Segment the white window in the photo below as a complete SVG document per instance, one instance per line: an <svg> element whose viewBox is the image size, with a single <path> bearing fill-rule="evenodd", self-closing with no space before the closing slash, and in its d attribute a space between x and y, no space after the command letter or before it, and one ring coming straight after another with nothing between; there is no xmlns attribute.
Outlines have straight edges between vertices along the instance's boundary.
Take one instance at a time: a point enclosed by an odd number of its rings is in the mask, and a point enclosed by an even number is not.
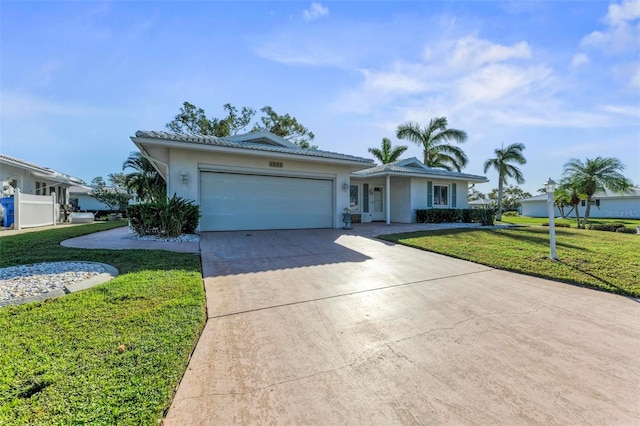
<svg viewBox="0 0 640 426"><path fill-rule="evenodd" d="M359 186L357 185L350 185L350 201L349 208L353 211L358 211L360 210L359 205Z"/></svg>
<svg viewBox="0 0 640 426"><path fill-rule="evenodd" d="M433 204L436 206L446 206L449 204L448 199L448 186L444 186L434 185L433 188Z"/></svg>

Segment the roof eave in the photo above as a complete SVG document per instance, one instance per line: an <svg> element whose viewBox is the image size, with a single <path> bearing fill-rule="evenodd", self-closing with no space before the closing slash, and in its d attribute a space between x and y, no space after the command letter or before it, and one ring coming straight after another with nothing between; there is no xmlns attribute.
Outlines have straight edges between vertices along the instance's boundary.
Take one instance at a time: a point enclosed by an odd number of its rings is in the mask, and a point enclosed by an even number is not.
<svg viewBox="0 0 640 426"><path fill-rule="evenodd" d="M381 171L373 173L364 175L352 173L352 177L364 179L368 178L377 177L395 176L406 177L410 177L427 178L437 180L451 180L471 182L478 183L486 183L490 181L486 177L476 176L454 176L434 175L430 175L418 173L405 173L389 171Z"/></svg>
<svg viewBox="0 0 640 426"><path fill-rule="evenodd" d="M370 167L374 164L372 160L365 162L357 160L339 159L325 157L304 155L292 153L287 153L257 150L241 148L227 147L216 145L192 143L186 146L184 142L165 139L160 140L151 138L139 137L131 137L131 139L139 148L146 144L171 148L196 150L226 153L244 155L259 156L269 158L285 158L294 159L300 161L316 162L345 165L351 166L355 170L365 169Z"/></svg>

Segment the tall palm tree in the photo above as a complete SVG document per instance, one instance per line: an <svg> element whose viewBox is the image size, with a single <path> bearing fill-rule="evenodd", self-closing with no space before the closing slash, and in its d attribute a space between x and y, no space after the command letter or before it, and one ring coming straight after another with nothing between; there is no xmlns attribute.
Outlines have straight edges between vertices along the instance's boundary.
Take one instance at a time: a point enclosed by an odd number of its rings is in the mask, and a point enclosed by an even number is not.
<svg viewBox="0 0 640 426"><path fill-rule="evenodd" d="M383 164L386 164L397 161L398 159L408 148L407 146L400 146L392 147L391 140L385 137L382 140L381 148L368 148L368 151L377 159Z"/></svg>
<svg viewBox="0 0 640 426"><path fill-rule="evenodd" d="M443 168L450 171L454 170L459 171L467 165L468 159L466 155L462 149L456 146L448 144L449 140L458 143L464 143L467 139L467 133L461 130L448 128L448 122L446 117L436 117L431 119L426 127L421 127L419 123L413 122L408 122L398 126L396 134L399 139L405 139L415 143L423 148L424 159L423 163L429 167L438 168Z"/></svg>
<svg viewBox="0 0 640 426"><path fill-rule="evenodd" d="M509 163L525 164L526 160L521 152L525 149L525 145L520 143L514 143L505 148L498 149L494 149L495 157L487 160L484 164L484 172L485 174L491 167L498 171L499 176L498 187L498 203L497 220L501 222L502 214L503 192L503 187L507 182L507 178L514 178L519 185L525 182L524 178L520 169Z"/></svg>
<svg viewBox="0 0 640 426"><path fill-rule="evenodd" d="M166 183L147 158L143 157L140 152L132 152L123 165L123 170L130 168L136 171L125 175L125 184L127 188L135 192L138 199L143 201L152 202L158 201L162 199L166 196Z"/></svg>
<svg viewBox="0 0 640 426"><path fill-rule="evenodd" d="M578 192L585 194L586 198L586 207L583 220L583 228L589 219L591 203L594 194L599 191L609 190L621 193L627 192L633 183L621 173L625 167L617 158L604 158L599 156L594 159L588 159L584 162L578 159L572 159L564 165L563 178L570 182L574 185Z"/></svg>

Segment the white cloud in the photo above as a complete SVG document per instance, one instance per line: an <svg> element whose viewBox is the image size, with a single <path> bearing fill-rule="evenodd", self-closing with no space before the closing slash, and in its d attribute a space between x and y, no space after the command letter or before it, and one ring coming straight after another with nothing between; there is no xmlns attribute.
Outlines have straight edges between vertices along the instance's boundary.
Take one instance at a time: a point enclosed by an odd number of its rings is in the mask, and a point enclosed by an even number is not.
<svg viewBox="0 0 640 426"><path fill-rule="evenodd" d="M640 38L640 24L633 22L640 18L640 0L628 0L618 4L614 3L609 6L608 12L604 20L607 25L605 29L592 32L583 38L581 42L581 46L586 48L591 47L599 48L610 54L633 51L637 51L640 46L638 42Z"/></svg>
<svg viewBox="0 0 640 426"><path fill-rule="evenodd" d="M492 43L488 40L478 39L474 37L465 37L455 42L453 52L447 59L450 65L457 67L475 67L487 64L502 62L513 59L531 59L531 53L529 46L526 42L521 42L510 46L506 46Z"/></svg>
<svg viewBox="0 0 640 426"><path fill-rule="evenodd" d="M617 26L629 21L631 21L640 18L640 0L627 0L619 4L614 3L609 6L608 13L605 20L610 26Z"/></svg>
<svg viewBox="0 0 640 426"><path fill-rule="evenodd" d="M572 60L571 65L572 68L578 68L588 63L589 61L589 56L583 53L577 53L579 54L575 54Z"/></svg>
<svg viewBox="0 0 640 426"><path fill-rule="evenodd" d="M308 21L315 20L327 16L329 13L329 9L319 3L314 2L310 4L310 8L303 11L303 18Z"/></svg>

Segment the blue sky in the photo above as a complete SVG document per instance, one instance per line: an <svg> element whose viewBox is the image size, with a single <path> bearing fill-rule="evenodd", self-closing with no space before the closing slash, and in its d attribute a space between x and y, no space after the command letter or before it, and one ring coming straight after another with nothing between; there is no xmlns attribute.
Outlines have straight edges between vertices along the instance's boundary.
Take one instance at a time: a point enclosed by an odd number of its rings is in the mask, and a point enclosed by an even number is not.
<svg viewBox="0 0 640 426"><path fill-rule="evenodd" d="M379 146L383 136L410 147L406 155L421 158L420 147L394 138L396 125L411 120L426 124L431 117L447 116L451 127L465 130L470 137L463 147L471 161L464 172L483 175L482 165L501 144L525 143L528 163L522 168L527 182L521 187L535 194L547 177L560 178L563 166L570 158L619 157L626 166L625 173L637 186L640 182L640 0L622 1L443 2L433 1L383 2L343 1L211 2L129 1L1 2L0 152L88 180L117 171L134 147L129 138L138 130L163 130L185 100L205 109L209 116L223 116L223 103L258 109L268 104L281 114L289 113L315 133L318 148L368 157L367 147ZM492 181L478 188L486 192L497 185L497 175L491 170L486 176Z"/></svg>

